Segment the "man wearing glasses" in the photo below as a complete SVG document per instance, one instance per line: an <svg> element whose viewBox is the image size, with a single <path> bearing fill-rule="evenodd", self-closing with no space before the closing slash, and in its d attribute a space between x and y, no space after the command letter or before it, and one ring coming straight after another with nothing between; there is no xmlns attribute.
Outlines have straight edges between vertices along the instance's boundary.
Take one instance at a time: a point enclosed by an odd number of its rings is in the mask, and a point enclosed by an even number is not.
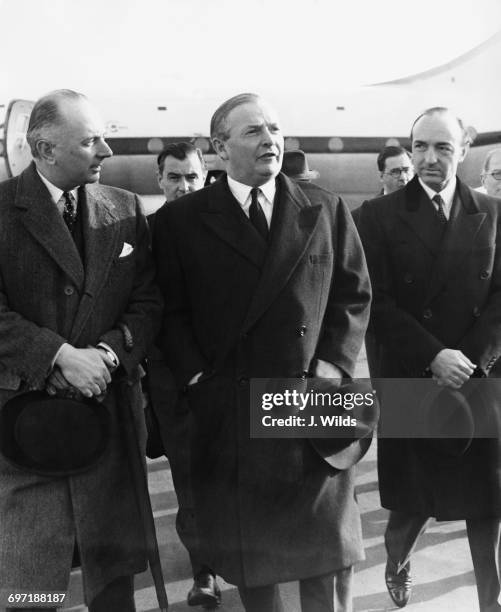
<svg viewBox="0 0 501 612"><path fill-rule="evenodd" d="M481 175L482 184L487 194L491 196L501 197L501 148L495 148L488 153L485 159Z"/></svg>
<svg viewBox="0 0 501 612"><path fill-rule="evenodd" d="M382 149L377 158L377 163L380 174L380 178L382 185L382 190L380 195L387 195L405 186L414 176L414 172L409 154L402 146L387 146Z"/></svg>

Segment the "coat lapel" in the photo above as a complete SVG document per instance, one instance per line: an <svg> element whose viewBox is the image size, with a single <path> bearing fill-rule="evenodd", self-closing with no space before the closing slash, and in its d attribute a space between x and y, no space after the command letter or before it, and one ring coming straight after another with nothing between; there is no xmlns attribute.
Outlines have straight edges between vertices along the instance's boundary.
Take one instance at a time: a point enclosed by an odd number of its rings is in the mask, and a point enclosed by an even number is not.
<svg viewBox="0 0 501 612"><path fill-rule="evenodd" d="M68 276L79 290L83 289L84 281L84 268L74 241L47 189L39 177L33 163L22 174L19 180L16 196L15 205L19 212L19 218L33 237L48 253L54 261Z"/></svg>
<svg viewBox="0 0 501 612"><path fill-rule="evenodd" d="M294 270L307 248L310 242L319 218L321 206L312 206L310 202L302 190L284 175L280 174L277 180L277 196L275 200L275 209L273 213L270 241L262 273L243 325L243 331L249 329L274 300L288 281Z"/></svg>
<svg viewBox="0 0 501 612"><path fill-rule="evenodd" d="M100 292L109 275L111 266L119 246L118 218L115 212L115 205L98 185L88 185L79 189L79 202L82 206L85 261L85 281L84 290L69 338L75 343L78 338L92 310L93 302Z"/></svg>
<svg viewBox="0 0 501 612"><path fill-rule="evenodd" d="M262 268L266 255L267 245L249 221L238 202L232 194L225 179L220 179L213 184L208 195L208 210L201 213L201 221L222 240L241 255L258 267Z"/></svg>
<svg viewBox="0 0 501 612"><path fill-rule="evenodd" d="M401 199L401 203L398 213L401 219L416 235L420 241L433 256L436 256L438 250L442 239L442 230L436 222L436 216L433 206L428 197L422 188L416 176L410 181L406 187L397 193Z"/></svg>
<svg viewBox="0 0 501 612"><path fill-rule="evenodd" d="M475 238L486 217L486 213L480 212L472 191L458 180L454 200L454 204L439 254L436 260L427 298L430 300L436 295L455 269L460 271L464 259L471 251L474 245Z"/></svg>

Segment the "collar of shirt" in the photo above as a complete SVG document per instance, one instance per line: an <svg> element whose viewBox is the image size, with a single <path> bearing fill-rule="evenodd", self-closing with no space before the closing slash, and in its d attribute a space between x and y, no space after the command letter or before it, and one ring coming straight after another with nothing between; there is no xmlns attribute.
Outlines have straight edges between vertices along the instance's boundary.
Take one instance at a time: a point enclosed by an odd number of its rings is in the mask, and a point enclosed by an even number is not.
<svg viewBox="0 0 501 612"><path fill-rule="evenodd" d="M259 186L260 192L258 196L258 200L265 215L269 227L270 227L273 210L273 206L276 190L275 178L273 178L263 185ZM252 187L241 183L235 180L228 175L227 177L229 189L237 200L242 208L247 217L249 217L249 210L251 202L251 193Z"/></svg>
<svg viewBox="0 0 501 612"><path fill-rule="evenodd" d="M49 192L51 197L56 205L60 213L62 214L64 207L64 203L61 199L64 191L59 188L53 184L37 169L37 172L45 186L46 186ZM78 187L70 191L74 201L76 210L78 203Z"/></svg>
<svg viewBox="0 0 501 612"><path fill-rule="evenodd" d="M455 176L454 176L442 191L438 193L442 198L443 202L444 213L447 219L449 219L451 211L454 195L456 188L457 180ZM419 178L419 181L422 187L430 199L431 201L435 195L437 195L437 192L429 187ZM432 204L438 212L438 205L432 201Z"/></svg>

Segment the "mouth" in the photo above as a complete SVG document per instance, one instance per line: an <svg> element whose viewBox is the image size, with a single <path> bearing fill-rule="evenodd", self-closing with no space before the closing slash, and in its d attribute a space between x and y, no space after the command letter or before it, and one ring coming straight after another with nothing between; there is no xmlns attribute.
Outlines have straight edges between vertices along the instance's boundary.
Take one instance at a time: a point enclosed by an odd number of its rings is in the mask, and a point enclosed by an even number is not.
<svg viewBox="0 0 501 612"><path fill-rule="evenodd" d="M100 172L102 168L103 167L99 164L95 165L90 166L91 171L94 172Z"/></svg>
<svg viewBox="0 0 501 612"><path fill-rule="evenodd" d="M269 152L259 156L258 160L259 159L266 161L272 161L270 160L278 161L279 155L271 152Z"/></svg>

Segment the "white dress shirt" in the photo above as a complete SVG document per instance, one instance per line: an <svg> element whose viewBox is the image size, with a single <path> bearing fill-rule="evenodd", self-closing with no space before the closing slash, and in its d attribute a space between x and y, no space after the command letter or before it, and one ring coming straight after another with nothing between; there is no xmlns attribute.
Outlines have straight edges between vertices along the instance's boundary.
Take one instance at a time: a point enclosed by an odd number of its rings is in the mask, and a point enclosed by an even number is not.
<svg viewBox="0 0 501 612"><path fill-rule="evenodd" d="M64 206L65 202L62 198L64 191L50 182L37 168L37 172L43 182L47 188L50 194L60 213L63 214ZM76 213L78 204L78 186L68 192L72 195Z"/></svg>
<svg viewBox="0 0 501 612"><path fill-rule="evenodd" d="M265 215L269 229L270 227L276 190L275 178L272 178L270 181L258 187L259 191L258 197L258 201ZM227 179L230 190L239 203L247 217L249 217L249 210L251 202L251 191L253 187L239 182L232 178L228 175Z"/></svg>
<svg viewBox="0 0 501 612"><path fill-rule="evenodd" d="M457 182L455 175L449 182L443 190L438 193L441 197L443 201L443 206L445 217L449 220ZM422 187L425 191L431 201L436 194L437 196L437 192L432 189L428 186L419 178L419 181ZM432 200L432 204L438 213L438 204Z"/></svg>

